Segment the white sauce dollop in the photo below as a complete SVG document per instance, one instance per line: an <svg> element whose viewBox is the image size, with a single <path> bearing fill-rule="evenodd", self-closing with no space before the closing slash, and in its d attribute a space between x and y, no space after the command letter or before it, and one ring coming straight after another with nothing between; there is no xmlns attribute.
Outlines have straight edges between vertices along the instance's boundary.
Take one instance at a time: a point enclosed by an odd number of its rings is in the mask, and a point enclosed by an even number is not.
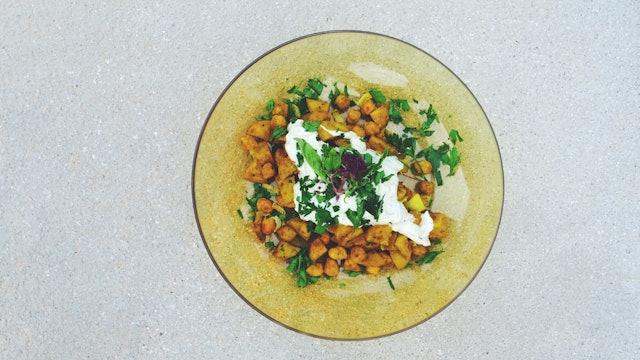
<svg viewBox="0 0 640 360"><path fill-rule="evenodd" d="M426 246L430 245L429 234L433 228L433 222L430 216L425 213L420 224L414 224L414 218L397 198L397 190L399 182L398 173L404 166L396 156L387 156L382 162L382 170L385 175L392 175L388 180L375 186L375 192L382 200L382 210L377 220L369 213L365 211L363 218L368 220L371 225L380 225L385 224L390 225L393 231L403 234L417 243ZM307 131L302 125L304 121L300 119L288 125L288 133L286 137L285 150L292 161L298 166L298 152L296 139L303 139L321 155L321 149L324 142L319 139L316 131ZM357 205L355 196L342 196L329 198L325 204L319 204L316 198L312 197L311 201L316 207L321 206L330 211L331 215L337 217L340 224L353 225L347 216L347 210L357 211ZM380 160L381 156L371 149L367 149L364 141L356 134L352 132L330 132L334 134L341 134L350 141L352 148L360 154L369 153L375 162ZM305 159L299 167L299 178L309 177L314 180L321 181ZM294 198L295 208L299 213L301 194L300 183L296 182L294 186ZM305 215L301 215L302 220L315 222L315 211Z"/></svg>

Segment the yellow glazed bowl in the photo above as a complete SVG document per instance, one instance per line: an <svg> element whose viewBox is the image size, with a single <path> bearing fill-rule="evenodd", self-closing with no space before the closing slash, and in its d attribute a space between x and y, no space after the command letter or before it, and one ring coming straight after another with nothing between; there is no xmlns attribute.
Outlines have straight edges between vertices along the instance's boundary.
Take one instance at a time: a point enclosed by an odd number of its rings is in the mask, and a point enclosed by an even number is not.
<svg viewBox="0 0 640 360"><path fill-rule="evenodd" d="M450 304L472 281L488 256L499 226L503 201L503 176L501 158L494 134L486 116L476 99L462 81L440 62L418 48L393 38L373 33L345 31L314 34L283 44L259 58L240 73L225 90L214 105L203 127L194 157L192 187L196 218L202 238L216 267L237 294L260 313L290 329L314 336L335 339L365 339L393 334L424 322ZM309 78L334 79L362 92L376 87L389 97L425 100L432 104L448 129L456 128L465 140L457 145L462 158L463 186L460 191L450 191L443 205L460 216L449 223L449 237L442 244L443 252L432 263L403 270L351 278L343 274L338 278L299 288L282 261L272 258L237 212L245 198L246 185L241 175L249 157L239 146L239 140L255 117L261 115L268 100L284 98L292 84L303 88ZM391 289L386 276L392 276L395 290Z"/></svg>

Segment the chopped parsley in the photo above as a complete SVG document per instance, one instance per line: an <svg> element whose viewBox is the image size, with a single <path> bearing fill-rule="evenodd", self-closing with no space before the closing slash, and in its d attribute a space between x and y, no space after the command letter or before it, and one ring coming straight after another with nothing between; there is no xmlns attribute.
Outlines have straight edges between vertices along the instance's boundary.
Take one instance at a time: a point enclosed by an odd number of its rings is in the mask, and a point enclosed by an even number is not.
<svg viewBox="0 0 640 360"><path fill-rule="evenodd" d="M370 89L369 92L372 97L373 101L376 103L381 104L385 102L386 102L386 98L380 90L376 89Z"/></svg>
<svg viewBox="0 0 640 360"><path fill-rule="evenodd" d="M395 290L395 287L390 276L388 276L387 279L389 285L392 290Z"/></svg>
<svg viewBox="0 0 640 360"><path fill-rule="evenodd" d="M289 260L289 264L286 269L296 277L297 287L304 288L309 284L313 284L317 282L321 277L312 277L307 274L306 270L313 262L308 255L308 248L302 248L296 255Z"/></svg>
<svg viewBox="0 0 640 360"><path fill-rule="evenodd" d="M285 127L275 126L271 136L271 139L276 139L287 133L287 128Z"/></svg>
<svg viewBox="0 0 640 360"><path fill-rule="evenodd" d="M444 250L438 250L434 251L431 251L427 253L424 257L415 261L416 265L421 265L426 264L431 262L440 254L444 252Z"/></svg>

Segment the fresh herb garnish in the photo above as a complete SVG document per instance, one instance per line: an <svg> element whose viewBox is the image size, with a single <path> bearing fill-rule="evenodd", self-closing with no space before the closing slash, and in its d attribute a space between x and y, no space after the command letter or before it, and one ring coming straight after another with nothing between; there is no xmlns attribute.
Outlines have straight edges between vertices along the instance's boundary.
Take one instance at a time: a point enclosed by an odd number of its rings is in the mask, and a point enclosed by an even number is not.
<svg viewBox="0 0 640 360"><path fill-rule="evenodd" d="M424 257L415 261L416 265L421 265L432 262L437 256L443 252L445 251L443 250L439 250L435 251L431 251L427 253Z"/></svg>
<svg viewBox="0 0 640 360"><path fill-rule="evenodd" d="M456 129L452 129L449 133L449 140L455 145L458 141L462 142L463 140L459 133Z"/></svg>
<svg viewBox="0 0 640 360"><path fill-rule="evenodd" d="M310 284L316 283L319 279L319 277L311 277L306 273L306 269L314 262L308 257L308 248L302 248L295 256L291 258L289 264L286 269L296 277L297 286L303 288Z"/></svg>
<svg viewBox="0 0 640 360"><path fill-rule="evenodd" d="M285 127L275 126L271 136L271 139L276 139L287 133L287 128Z"/></svg>
<svg viewBox="0 0 640 360"><path fill-rule="evenodd" d="M373 101L379 104L386 102L386 98L380 90L376 89L370 89L369 92L372 97Z"/></svg>
<svg viewBox="0 0 640 360"><path fill-rule="evenodd" d="M276 246L274 242L272 241L268 241L264 243L265 247L271 252L273 252L275 250Z"/></svg>
<svg viewBox="0 0 640 360"><path fill-rule="evenodd" d="M321 125L321 121L305 121L307 122L303 122L302 126L306 131L311 132L317 132L320 125Z"/></svg>
<svg viewBox="0 0 640 360"><path fill-rule="evenodd" d="M241 210L239 209L237 209L237 212L238 214L241 219L244 219L244 216Z"/></svg>
<svg viewBox="0 0 640 360"><path fill-rule="evenodd" d="M387 279L389 285L392 290L395 290L395 287L390 276L388 276Z"/></svg>
<svg viewBox="0 0 640 360"><path fill-rule="evenodd" d="M266 198L268 199L277 194L272 192L264 187L262 184L254 183L253 188L254 192L250 199L247 196L246 200L248 204L253 211L253 213L257 212L257 201L261 198ZM253 220L255 216L251 216L251 220Z"/></svg>
<svg viewBox="0 0 640 360"><path fill-rule="evenodd" d="M350 277L356 277L361 275L364 273L361 271L347 270L343 270L343 272L347 274Z"/></svg>
<svg viewBox="0 0 640 360"><path fill-rule="evenodd" d="M266 106L266 110L269 112L270 112L274 109L275 103L276 102L272 99L271 99L267 102Z"/></svg>

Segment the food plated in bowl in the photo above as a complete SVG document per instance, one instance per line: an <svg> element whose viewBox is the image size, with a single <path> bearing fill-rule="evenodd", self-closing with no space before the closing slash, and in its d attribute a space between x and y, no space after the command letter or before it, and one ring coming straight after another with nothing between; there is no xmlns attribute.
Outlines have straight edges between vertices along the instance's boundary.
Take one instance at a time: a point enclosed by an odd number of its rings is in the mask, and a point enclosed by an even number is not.
<svg viewBox="0 0 640 360"><path fill-rule="evenodd" d="M194 160L193 185L194 204L201 235L216 266L233 289L256 310L287 327L310 335L336 339L364 339L392 334L425 321L454 300L474 278L487 257L499 226L503 196L502 167L495 137L480 105L462 82L442 64L424 52L404 42L378 34L355 32L332 32L308 36L277 47L250 65L229 85L214 106L204 126Z"/></svg>

